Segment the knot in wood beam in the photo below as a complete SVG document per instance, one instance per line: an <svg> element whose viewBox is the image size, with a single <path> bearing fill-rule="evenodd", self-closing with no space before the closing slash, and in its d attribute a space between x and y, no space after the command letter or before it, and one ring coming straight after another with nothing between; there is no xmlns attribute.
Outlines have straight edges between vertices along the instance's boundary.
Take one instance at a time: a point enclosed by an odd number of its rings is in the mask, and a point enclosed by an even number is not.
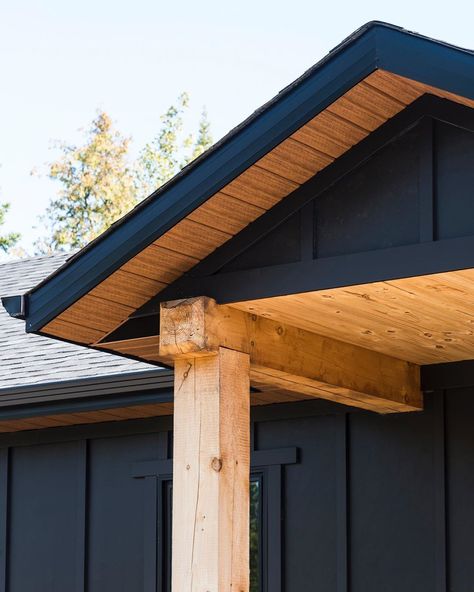
<svg viewBox="0 0 474 592"><path fill-rule="evenodd" d="M319 335L301 328L286 324L226 305L218 305L212 298L200 297L161 304L159 355L165 360L215 355L221 347L247 354L250 358L252 386L264 390L269 387L332 401L382 413L422 410L423 403L420 385L420 368L415 364L323 335Z"/></svg>

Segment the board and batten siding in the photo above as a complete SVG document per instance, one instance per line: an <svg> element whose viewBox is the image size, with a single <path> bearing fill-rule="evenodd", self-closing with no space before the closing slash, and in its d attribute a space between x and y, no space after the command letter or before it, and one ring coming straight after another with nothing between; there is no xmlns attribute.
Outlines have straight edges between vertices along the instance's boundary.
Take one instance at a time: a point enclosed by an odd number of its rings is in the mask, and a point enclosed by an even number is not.
<svg viewBox="0 0 474 592"><path fill-rule="evenodd" d="M267 499L265 529L273 529L267 549L274 584L268 585L268 574L264 574L265 592L313 590L320 592L398 592L402 590L470 592L474 578L474 505L471 498L474 487L474 391L473 387L427 394L425 412L384 416L363 412L345 413L345 408L317 401L261 408L253 410L253 448L260 451L297 450L297 462L283 460L276 473L278 480L263 479L263 499ZM5 592L118 592L166 592L169 579L167 560L170 524L160 510L169 494L169 476L136 478L133 466L170 457L172 432L170 417L113 424L52 429L37 433L4 435L0 439L0 591ZM269 507L281 503L281 524ZM281 548L273 543L281 535Z"/></svg>

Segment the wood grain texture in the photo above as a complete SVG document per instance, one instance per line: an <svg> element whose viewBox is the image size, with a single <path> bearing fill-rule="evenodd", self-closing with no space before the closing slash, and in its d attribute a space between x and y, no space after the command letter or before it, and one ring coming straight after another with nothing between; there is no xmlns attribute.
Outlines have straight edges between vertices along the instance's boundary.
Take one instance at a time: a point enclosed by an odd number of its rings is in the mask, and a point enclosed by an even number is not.
<svg viewBox="0 0 474 592"><path fill-rule="evenodd" d="M473 107L473 101L382 70L376 70L369 75L232 181L164 235L126 263L116 272L44 328L44 333L88 344L93 343L115 328L127 317L130 310L136 309L296 189L408 105L427 92ZM402 355L402 349L396 349L397 355Z"/></svg>
<svg viewBox="0 0 474 592"><path fill-rule="evenodd" d="M157 361L160 359L159 354L159 338L158 334L153 336L143 337L119 341L113 341L99 344L98 347L106 351L116 352L132 356L149 361Z"/></svg>
<svg viewBox="0 0 474 592"><path fill-rule="evenodd" d="M252 204L267 210L277 203L284 197L299 187L298 183L285 178L268 171L258 163L251 167L223 188L221 192Z"/></svg>
<svg viewBox="0 0 474 592"><path fill-rule="evenodd" d="M19 420L0 420L0 433L20 431L44 429L52 427L97 423L154 417L165 415L172 415L174 406L170 403L156 403L115 408L104 410L78 412L74 413L55 414L46 416L38 416Z"/></svg>
<svg viewBox="0 0 474 592"><path fill-rule="evenodd" d="M63 319L63 315L61 315L52 321L45 327L44 332L45 335L69 340L76 343L92 344L100 340L107 333L102 330L94 329L85 325L80 322L78 324L69 322Z"/></svg>
<svg viewBox="0 0 474 592"><path fill-rule="evenodd" d="M384 413L422 409L419 367L398 359L312 332L231 307L218 305L211 299L202 297L161 304L160 319L160 355L175 359L214 354L222 347L246 353L250 356L252 385L259 386L263 383L278 389L302 393Z"/></svg>
<svg viewBox="0 0 474 592"><path fill-rule="evenodd" d="M240 303L231 306L256 314L337 339L422 365L427 364L472 359L474 348L474 314L472 310L472 301L474 294L474 269L465 270L356 286Z"/></svg>
<svg viewBox="0 0 474 592"><path fill-rule="evenodd" d="M94 296L89 293L75 303L60 315L61 320L64 321L106 333L116 327L134 311L133 307L124 305L119 303Z"/></svg>
<svg viewBox="0 0 474 592"><path fill-rule="evenodd" d="M198 259L171 249L167 249L153 243L124 265L122 269L129 272L142 275L147 278L167 284L173 281L178 277L197 263Z"/></svg>
<svg viewBox="0 0 474 592"><path fill-rule="evenodd" d="M181 592L249 592L249 481L250 459L249 370L248 355L221 348L217 354L209 357L177 360L175 371L175 392L173 477L172 589Z"/></svg>
<svg viewBox="0 0 474 592"><path fill-rule="evenodd" d="M288 138L259 161L259 165L266 170L274 173L300 185L309 179L332 162L334 158L293 138Z"/></svg>
<svg viewBox="0 0 474 592"><path fill-rule="evenodd" d="M123 269L117 271L91 291L89 295L102 299L115 302L122 305L136 309L146 302L155 294L161 291L168 284L164 280L160 281L142 275L134 272L129 272ZM167 270L164 274L167 280L173 273ZM175 278L179 276L179 272L176 272ZM134 271L139 271L136 267Z"/></svg>
<svg viewBox="0 0 474 592"><path fill-rule="evenodd" d="M215 229L221 230L231 235L235 235L244 227L264 213L266 210L258 205L246 202L221 192L215 195L206 202L206 207L198 208L189 215L189 219Z"/></svg>
<svg viewBox="0 0 474 592"><path fill-rule="evenodd" d="M212 252L218 247L228 240L232 235L219 229L213 228L186 218L185 218L154 243L154 244L200 260Z"/></svg>

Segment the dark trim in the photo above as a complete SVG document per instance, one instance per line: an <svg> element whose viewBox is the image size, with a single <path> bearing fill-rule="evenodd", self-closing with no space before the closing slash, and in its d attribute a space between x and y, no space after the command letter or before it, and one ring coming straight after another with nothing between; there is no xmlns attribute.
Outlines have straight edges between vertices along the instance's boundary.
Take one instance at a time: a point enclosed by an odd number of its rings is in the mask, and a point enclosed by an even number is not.
<svg viewBox="0 0 474 592"><path fill-rule="evenodd" d="M348 592L348 551L349 547L348 534L348 493L347 489L349 481L348 476L348 439L347 435L348 427L347 414L335 416L336 442L336 523L336 573L337 579L336 592Z"/></svg>
<svg viewBox="0 0 474 592"><path fill-rule="evenodd" d="M0 408L17 404L27 404L50 401L57 402L58 398L65 399L73 399L78 397L111 395L120 393L173 388L173 371L161 369L151 369L145 371L133 372L76 379L18 386L0 389Z"/></svg>
<svg viewBox="0 0 474 592"><path fill-rule="evenodd" d="M420 137L421 143L419 165L419 238L420 242L430 242L435 240L434 232L435 228L434 209L434 126L434 122L432 118L425 118L422 122L423 129Z"/></svg>
<svg viewBox="0 0 474 592"><path fill-rule="evenodd" d="M282 592L282 586L284 547L284 542L282 534L284 518L283 495L283 469L284 465L278 464L263 469L263 488L266 493L266 520L264 520L266 537L266 570L264 566L263 572L266 576L266 592Z"/></svg>
<svg viewBox="0 0 474 592"><path fill-rule="evenodd" d="M0 591L7 591L8 550L8 525L9 503L9 457L10 453L8 448L1 448L0 451Z"/></svg>
<svg viewBox="0 0 474 592"><path fill-rule="evenodd" d="M300 223L301 229L300 238L300 260L305 261L313 259L315 254L315 232L314 221L314 202L312 201L303 206L303 207L300 211Z"/></svg>
<svg viewBox="0 0 474 592"><path fill-rule="evenodd" d="M266 405L262 405L251 407L251 417L253 422L274 421L316 416L331 415L338 415L350 413L373 413L358 408L346 406L321 399L314 399L297 402L281 403Z"/></svg>
<svg viewBox="0 0 474 592"><path fill-rule="evenodd" d="M22 295L15 295L17 296L2 297L1 300L4 307L7 311L11 317L24 320L25 318L25 297Z"/></svg>
<svg viewBox="0 0 474 592"><path fill-rule="evenodd" d="M169 388L163 391L142 392L138 391L129 394L109 395L100 397L96 396L80 399L61 401L52 401L44 403L15 406L10 406L0 410L0 421L20 419L26 419L32 417L46 416L50 415L94 411L158 403L166 403L173 402L173 389Z"/></svg>
<svg viewBox="0 0 474 592"><path fill-rule="evenodd" d="M159 311L155 318L147 317L136 317L131 324L131 319L128 319L111 332L107 334L104 338L100 340L100 344L103 344L111 342L147 337L152 336L157 334L160 320Z"/></svg>
<svg viewBox="0 0 474 592"><path fill-rule="evenodd" d="M288 447L288 448L261 450L253 450L251 453L251 467L256 468L267 466L282 465L296 464L300 461L297 447Z"/></svg>
<svg viewBox="0 0 474 592"><path fill-rule="evenodd" d="M474 236L469 236L426 243L422 243L359 253L355 253L300 262L239 271L228 272L203 278L184 278L175 292L166 293L167 300L195 297L205 294L221 304L300 293L306 292L431 274L474 267Z"/></svg>
<svg viewBox="0 0 474 592"><path fill-rule="evenodd" d="M75 588L76 592L84 592L86 579L86 567L88 543L87 534L87 499L88 477L88 440L77 440L78 454L78 467L76 513L76 521L78 537L76 548L76 559Z"/></svg>
<svg viewBox="0 0 474 592"><path fill-rule="evenodd" d="M160 459L158 460L134 462L131 467L131 478L145 478L163 475L173 475L173 459Z"/></svg>
<svg viewBox="0 0 474 592"><path fill-rule="evenodd" d="M158 501L163 517L159 526L159 532L160 540L159 544L160 560L162 568L158 584L157 592L170 592L172 579L171 568L171 555L169 551L172 547L172 481L168 478L163 478L159 477L159 488L158 493L159 497Z"/></svg>
<svg viewBox="0 0 474 592"><path fill-rule="evenodd" d="M469 387L474 386L474 360L465 360L465 361L441 363L423 366L421 368L421 381L422 389L426 392L437 390L445 390Z"/></svg>
<svg viewBox="0 0 474 592"><path fill-rule="evenodd" d="M161 591L163 580L162 574L164 566L163 530L164 526L165 507L163 497L163 483L162 479L157 479L157 475L149 475L144 480L144 507L150 509L150 513L145 524L144 537L144 592L157 592L158 587ZM168 432L160 432L157 453L161 459L166 459L168 455Z"/></svg>
<svg viewBox="0 0 474 592"><path fill-rule="evenodd" d="M156 592L157 588L158 570L157 571L158 526L159 518L162 518L158 514L159 507L157 502L158 486L158 482L155 476L144 478L143 503L144 507L148 510L143 534L144 538L143 545L143 588L144 592Z"/></svg>
<svg viewBox="0 0 474 592"><path fill-rule="evenodd" d="M153 433L173 430L173 416L159 416L151 418L116 421L90 424L21 431L0 434L0 447L11 446L27 446L40 444L73 441L79 439L107 438L127 435Z"/></svg>
<svg viewBox="0 0 474 592"><path fill-rule="evenodd" d="M446 462L445 393L442 391L436 391L434 398L434 457L435 485L435 592L447 592L447 550L446 546L447 524L446 491Z"/></svg>
<svg viewBox="0 0 474 592"><path fill-rule="evenodd" d="M470 99L474 99L473 58L474 52L470 50L457 48L444 42L430 40L418 34L411 34L406 37L394 28L384 28L378 27L375 32L377 48L378 67L432 86L440 88Z"/></svg>
<svg viewBox="0 0 474 592"><path fill-rule="evenodd" d="M314 67L230 134L213 149L144 202L102 236L69 260L64 266L29 294L26 321L27 332L36 332L144 248L163 234L275 146L375 69L380 67L474 99L473 68L473 54L385 24L374 22L363 27L334 50Z"/></svg>

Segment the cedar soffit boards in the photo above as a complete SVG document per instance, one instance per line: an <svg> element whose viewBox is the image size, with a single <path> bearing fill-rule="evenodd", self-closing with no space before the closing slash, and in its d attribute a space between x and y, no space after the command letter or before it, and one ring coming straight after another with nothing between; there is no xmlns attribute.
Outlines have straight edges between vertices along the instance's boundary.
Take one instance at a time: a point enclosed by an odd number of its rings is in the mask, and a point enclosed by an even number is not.
<svg viewBox="0 0 474 592"><path fill-rule="evenodd" d="M472 53L380 23L370 23L357 32L189 167L73 258L55 274L27 295L21 306L18 301L8 304L15 314L26 317L27 331L43 333L79 343L94 344L125 320L138 308L240 231L424 93L431 93L474 107L474 57Z"/></svg>

